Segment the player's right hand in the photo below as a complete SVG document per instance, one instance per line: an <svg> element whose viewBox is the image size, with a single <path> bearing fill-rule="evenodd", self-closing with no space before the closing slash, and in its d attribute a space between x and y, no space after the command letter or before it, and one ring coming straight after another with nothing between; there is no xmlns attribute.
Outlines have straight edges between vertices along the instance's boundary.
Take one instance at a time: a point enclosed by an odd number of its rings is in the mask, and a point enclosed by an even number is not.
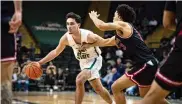
<svg viewBox="0 0 182 104"><path fill-rule="evenodd" d="M10 28L9 33L11 33L12 34L17 32L22 23L22 12L15 12L10 22L9 21Z"/></svg>

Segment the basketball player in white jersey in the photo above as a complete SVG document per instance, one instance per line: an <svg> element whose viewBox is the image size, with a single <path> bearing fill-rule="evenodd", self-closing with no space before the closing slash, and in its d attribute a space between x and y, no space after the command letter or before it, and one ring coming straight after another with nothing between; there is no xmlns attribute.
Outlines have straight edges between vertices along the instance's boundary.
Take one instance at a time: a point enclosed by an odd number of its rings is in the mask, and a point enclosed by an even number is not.
<svg viewBox="0 0 182 104"><path fill-rule="evenodd" d="M91 85L98 95L99 94L107 103L111 104L114 104L109 93L103 86L101 83L99 74L99 70L100 70L102 65L102 61L101 50L96 46L97 47L92 47L85 49L81 49L81 46L85 43L92 43L96 41L95 39L94 41L94 36L98 36L92 32L88 30L82 29L80 29L81 17L78 15L72 12L66 15L66 22L68 31L62 36L59 43L57 47L53 50L46 56L38 62L41 65L46 63L52 60L56 57L63 51L66 46L71 46L74 52L76 59L78 59L80 62L81 71L76 78L76 89L75 104L81 104L83 99L84 94L85 92L84 83L88 80Z"/></svg>

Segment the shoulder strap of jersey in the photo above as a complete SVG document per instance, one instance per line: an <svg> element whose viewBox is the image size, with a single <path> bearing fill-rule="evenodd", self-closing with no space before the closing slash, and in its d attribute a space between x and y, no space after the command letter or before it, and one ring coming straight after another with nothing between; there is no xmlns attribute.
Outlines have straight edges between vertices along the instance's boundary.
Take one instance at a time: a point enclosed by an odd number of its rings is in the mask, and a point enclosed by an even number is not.
<svg viewBox="0 0 182 104"><path fill-rule="evenodd" d="M68 33L66 33L67 38L69 45L73 45L74 44L72 36Z"/></svg>
<svg viewBox="0 0 182 104"><path fill-rule="evenodd" d="M90 31L89 30L81 29L80 28L81 32L81 41L84 42L88 43L87 38L88 35Z"/></svg>

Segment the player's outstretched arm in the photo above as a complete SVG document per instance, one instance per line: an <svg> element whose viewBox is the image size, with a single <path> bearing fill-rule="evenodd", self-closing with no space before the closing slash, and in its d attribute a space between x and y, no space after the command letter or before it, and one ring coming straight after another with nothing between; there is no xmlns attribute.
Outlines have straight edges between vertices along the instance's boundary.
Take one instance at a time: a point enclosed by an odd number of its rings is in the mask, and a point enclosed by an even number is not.
<svg viewBox="0 0 182 104"><path fill-rule="evenodd" d="M65 49L66 45L67 41L66 43L67 40L66 35L63 35L60 40L58 45L55 49L50 52L42 59L38 62L40 65L44 64L52 60L56 57Z"/></svg>
<svg viewBox="0 0 182 104"><path fill-rule="evenodd" d="M87 48L97 46L103 47L108 46L115 46L116 45L115 40L115 36L114 36L111 38L109 38L105 39L96 34L93 33L92 35L92 33L88 35L88 41L87 39L88 43L89 44L85 44L81 47L83 48Z"/></svg>
<svg viewBox="0 0 182 104"><path fill-rule="evenodd" d="M92 10L89 14L90 17L94 23L97 28L103 31L116 30L121 30L122 31L126 24L126 23L121 21L117 22L114 22L106 23L103 21L99 19L98 20L99 14L96 13L98 12L93 11Z"/></svg>

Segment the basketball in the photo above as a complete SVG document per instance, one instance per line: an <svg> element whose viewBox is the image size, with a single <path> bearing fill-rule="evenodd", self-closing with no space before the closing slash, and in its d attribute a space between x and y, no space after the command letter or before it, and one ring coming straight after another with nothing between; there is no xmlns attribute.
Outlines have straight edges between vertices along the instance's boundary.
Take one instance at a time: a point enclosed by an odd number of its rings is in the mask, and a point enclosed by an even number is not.
<svg viewBox="0 0 182 104"><path fill-rule="evenodd" d="M36 79L41 77L43 72L39 63L37 62L33 62L29 63L29 64L25 66L25 72L27 76L31 79Z"/></svg>

